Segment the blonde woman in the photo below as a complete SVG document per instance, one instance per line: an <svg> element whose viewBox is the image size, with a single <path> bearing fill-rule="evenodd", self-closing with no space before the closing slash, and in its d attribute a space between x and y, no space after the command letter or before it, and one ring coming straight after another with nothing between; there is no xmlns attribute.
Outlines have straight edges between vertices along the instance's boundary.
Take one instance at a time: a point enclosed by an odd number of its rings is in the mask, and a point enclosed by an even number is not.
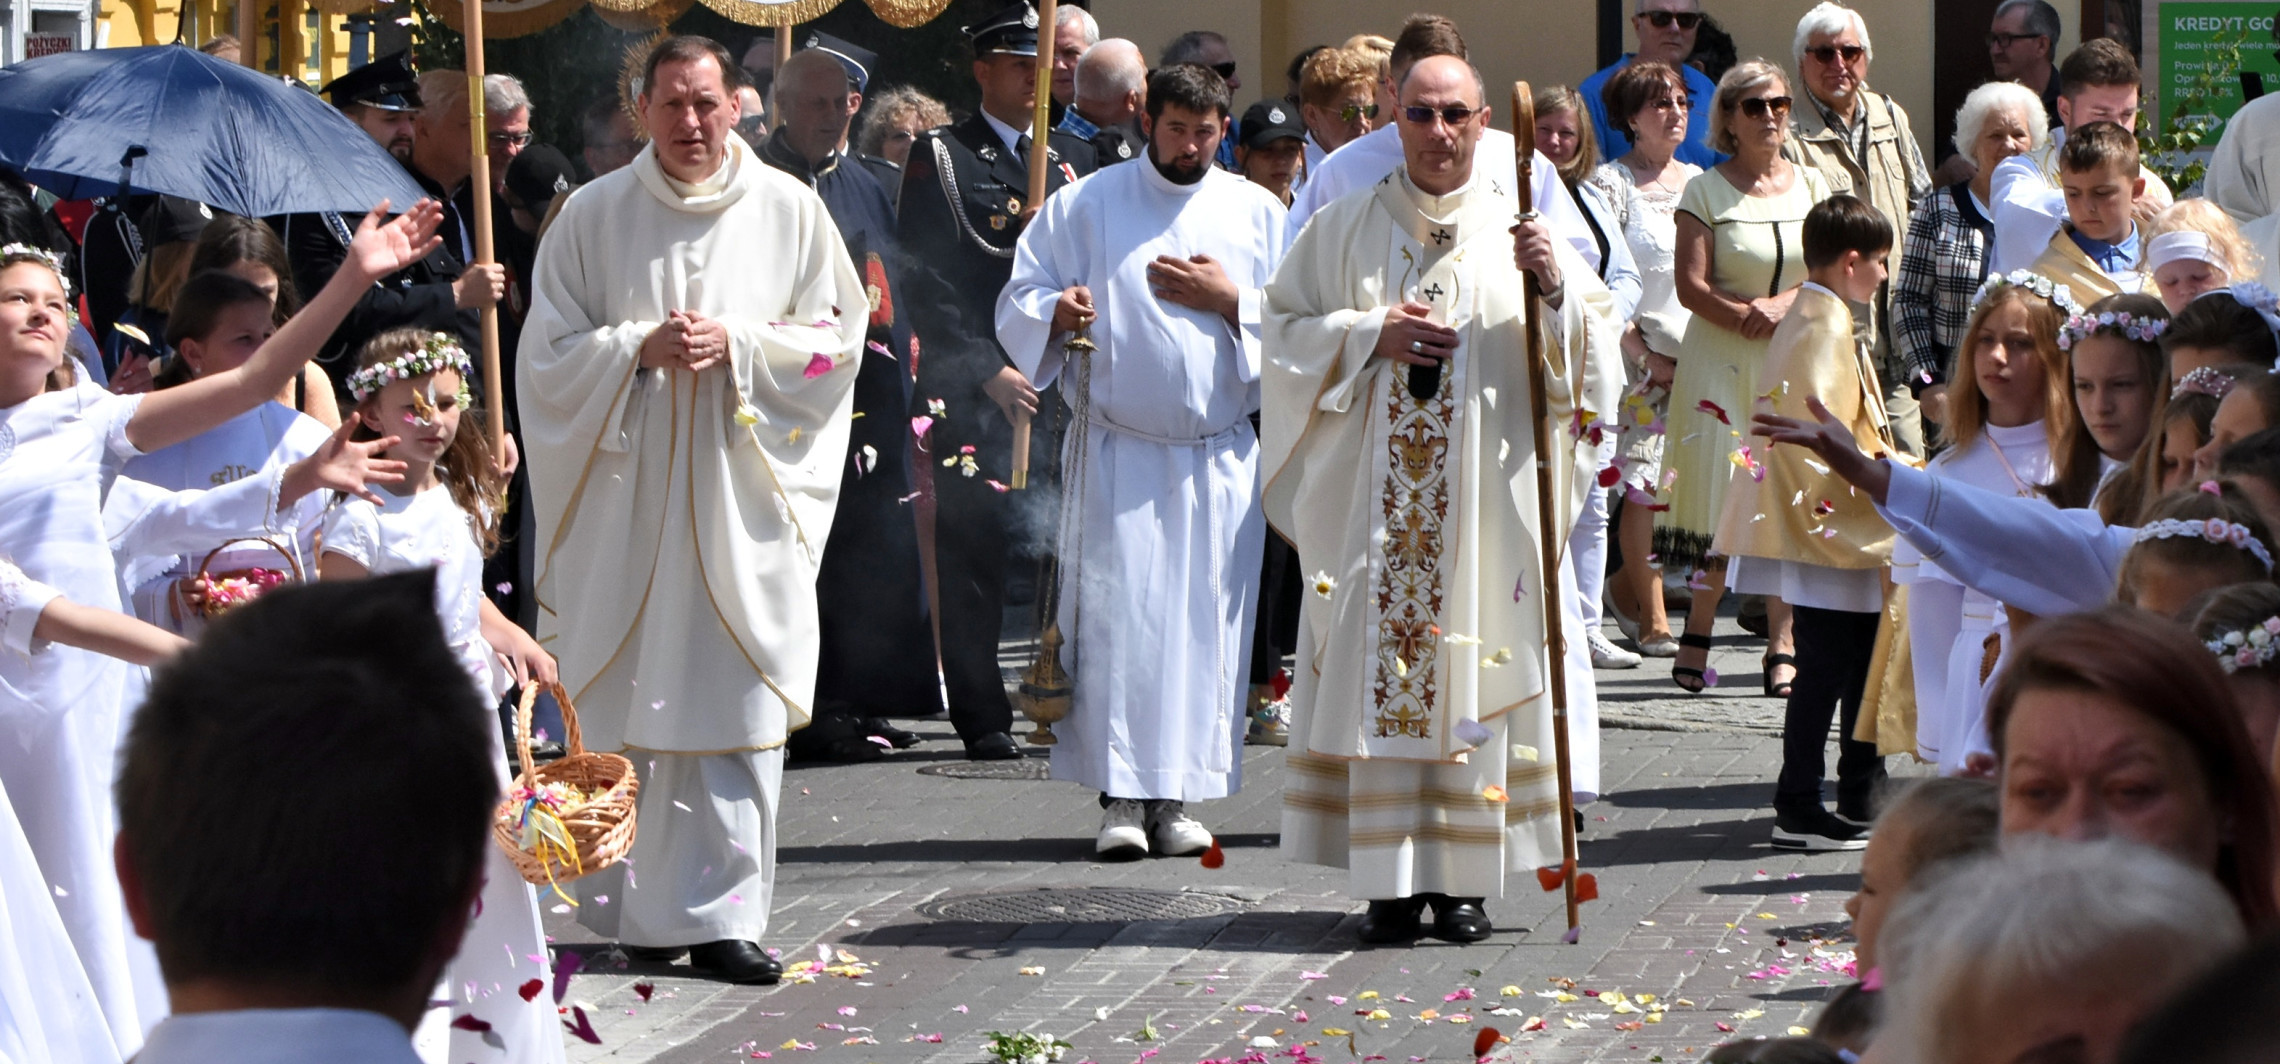
<svg viewBox="0 0 2280 1064"><path fill-rule="evenodd" d="M1724 584L1724 559L1711 554L1711 543L1731 476L1748 474L1754 450L1740 436L1754 399L1766 390L1757 375L1774 329L1786 314L1806 273L1801 248L1803 219L1830 191L1817 169L1796 166L1783 157L1794 99L1783 70L1759 57L1739 63L1720 80L1711 115L1712 146L1732 157L1689 181L1676 209L1675 287L1679 303L1692 314L1672 375L1668 446L1664 458L1664 499L1653 541L1663 567L1696 574L1690 582L1695 591L1673 671L1674 682L1691 693L1707 687L1711 628ZM1769 600L1770 644L1764 662L1764 689L1768 697L1786 697L1795 676L1787 609ZM1649 353L1651 373L1664 356Z"/></svg>

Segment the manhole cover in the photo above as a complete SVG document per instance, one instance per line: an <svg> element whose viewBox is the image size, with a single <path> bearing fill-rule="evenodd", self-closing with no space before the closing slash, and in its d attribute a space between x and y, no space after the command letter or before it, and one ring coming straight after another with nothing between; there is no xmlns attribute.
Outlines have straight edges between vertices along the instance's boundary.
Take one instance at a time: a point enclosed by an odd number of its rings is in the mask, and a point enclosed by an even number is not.
<svg viewBox="0 0 2280 1064"><path fill-rule="evenodd" d="M1128 923L1137 921L1191 919L1225 915L1242 911L1248 904L1240 898L1207 893L1119 888L1058 888L976 894L940 899L920 905L916 911L930 919L988 923Z"/></svg>
<svg viewBox="0 0 2280 1064"><path fill-rule="evenodd" d="M1045 780L1049 778L1049 759L1025 757L1020 759L993 761L956 761L924 766L916 770L921 774L965 779L1012 780Z"/></svg>

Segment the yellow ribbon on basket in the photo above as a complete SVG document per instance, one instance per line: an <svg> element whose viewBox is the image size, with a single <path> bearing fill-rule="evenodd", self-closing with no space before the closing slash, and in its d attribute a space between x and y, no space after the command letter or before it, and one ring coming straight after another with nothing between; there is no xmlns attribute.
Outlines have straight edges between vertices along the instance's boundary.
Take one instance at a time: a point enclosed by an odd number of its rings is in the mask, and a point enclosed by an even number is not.
<svg viewBox="0 0 2280 1064"><path fill-rule="evenodd" d="M554 873L556 863L565 864L581 875L583 871L577 847L564 820L543 795L533 794L525 800L520 826L523 834L523 844L545 867L551 891L575 908L579 903L561 890Z"/></svg>

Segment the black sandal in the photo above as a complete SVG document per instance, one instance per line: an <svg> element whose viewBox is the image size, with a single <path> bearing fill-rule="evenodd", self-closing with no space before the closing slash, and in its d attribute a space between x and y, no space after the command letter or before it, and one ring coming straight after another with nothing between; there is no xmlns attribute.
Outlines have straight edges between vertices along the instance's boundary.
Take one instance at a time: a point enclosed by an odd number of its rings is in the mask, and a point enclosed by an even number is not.
<svg viewBox="0 0 2280 1064"><path fill-rule="evenodd" d="M1794 678L1777 684L1770 673L1773 668L1785 665L1796 669L1796 659L1791 653L1769 653L1760 660L1765 697L1787 699L1793 690Z"/></svg>
<svg viewBox="0 0 2280 1064"><path fill-rule="evenodd" d="M1698 694L1708 686L1706 670L1708 663L1706 654L1703 669L1676 665L1672 669L1672 681L1690 694ZM1682 650L1690 648L1708 651L1713 648L1711 636L1682 632L1677 638Z"/></svg>

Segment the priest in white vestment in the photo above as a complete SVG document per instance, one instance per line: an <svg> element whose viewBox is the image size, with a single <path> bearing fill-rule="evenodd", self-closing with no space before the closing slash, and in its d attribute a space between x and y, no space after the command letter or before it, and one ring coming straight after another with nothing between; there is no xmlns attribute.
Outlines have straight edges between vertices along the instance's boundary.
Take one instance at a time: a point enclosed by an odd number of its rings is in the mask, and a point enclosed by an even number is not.
<svg viewBox="0 0 2280 1064"><path fill-rule="evenodd" d="M775 982L782 968L757 947L768 917L785 738L808 721L819 651L815 581L841 481L857 360L869 312L865 291L822 201L807 187L763 163L735 136L737 68L716 42L679 36L653 51L640 104L650 143L631 163L572 194L538 251L532 308L522 335L518 385L537 524L539 627L579 712L587 748L627 753L641 781L638 834L629 861L579 881L581 922L650 960L672 959L686 947L698 972L736 982Z"/></svg>
<svg viewBox="0 0 2280 1064"><path fill-rule="evenodd" d="M999 338L1018 369L1040 388L1058 379L1073 416L1063 465L1067 494L1059 550L1065 585L1057 607L1074 701L1052 753L1052 775L1101 791L1105 812L1096 852L1114 858L1200 854L1213 839L1183 803L1224 797L1239 789L1244 700L1264 532L1257 491L1257 441L1248 417L1258 407L1260 293L1280 258L1285 210L1273 194L1211 164L1228 124L1229 90L1209 68L1178 63L1151 76L1148 97L1149 156L1145 164L1108 167L1055 194L1020 239L1013 271L995 316ZM1079 326L1097 346L1087 365L1062 347Z"/></svg>
<svg viewBox="0 0 2280 1064"><path fill-rule="evenodd" d="M1575 428L1587 414L1611 417L1623 379L1605 285L1538 219L1513 227L1518 204L1500 180L1474 170L1474 151L1488 122L1478 74L1459 58L1420 59L1400 86L1398 128L1408 161L1400 171L1321 210L1295 242L1265 294L1263 405L1267 518L1294 541L1310 583L1302 609L1282 847L1294 859L1350 868L1350 891L1372 902L1361 931L1366 941L1396 941L1419 934L1422 907L1433 905L1435 936L1473 942L1491 931L1482 900L1502 894L1505 874L1560 863L1560 827L1550 713L1542 542L1564 542L1596 474L1591 449L1576 447ZM1535 274L1544 295L1554 528L1540 528L1521 270ZM1440 370L1426 400L1412 395L1426 363Z"/></svg>

